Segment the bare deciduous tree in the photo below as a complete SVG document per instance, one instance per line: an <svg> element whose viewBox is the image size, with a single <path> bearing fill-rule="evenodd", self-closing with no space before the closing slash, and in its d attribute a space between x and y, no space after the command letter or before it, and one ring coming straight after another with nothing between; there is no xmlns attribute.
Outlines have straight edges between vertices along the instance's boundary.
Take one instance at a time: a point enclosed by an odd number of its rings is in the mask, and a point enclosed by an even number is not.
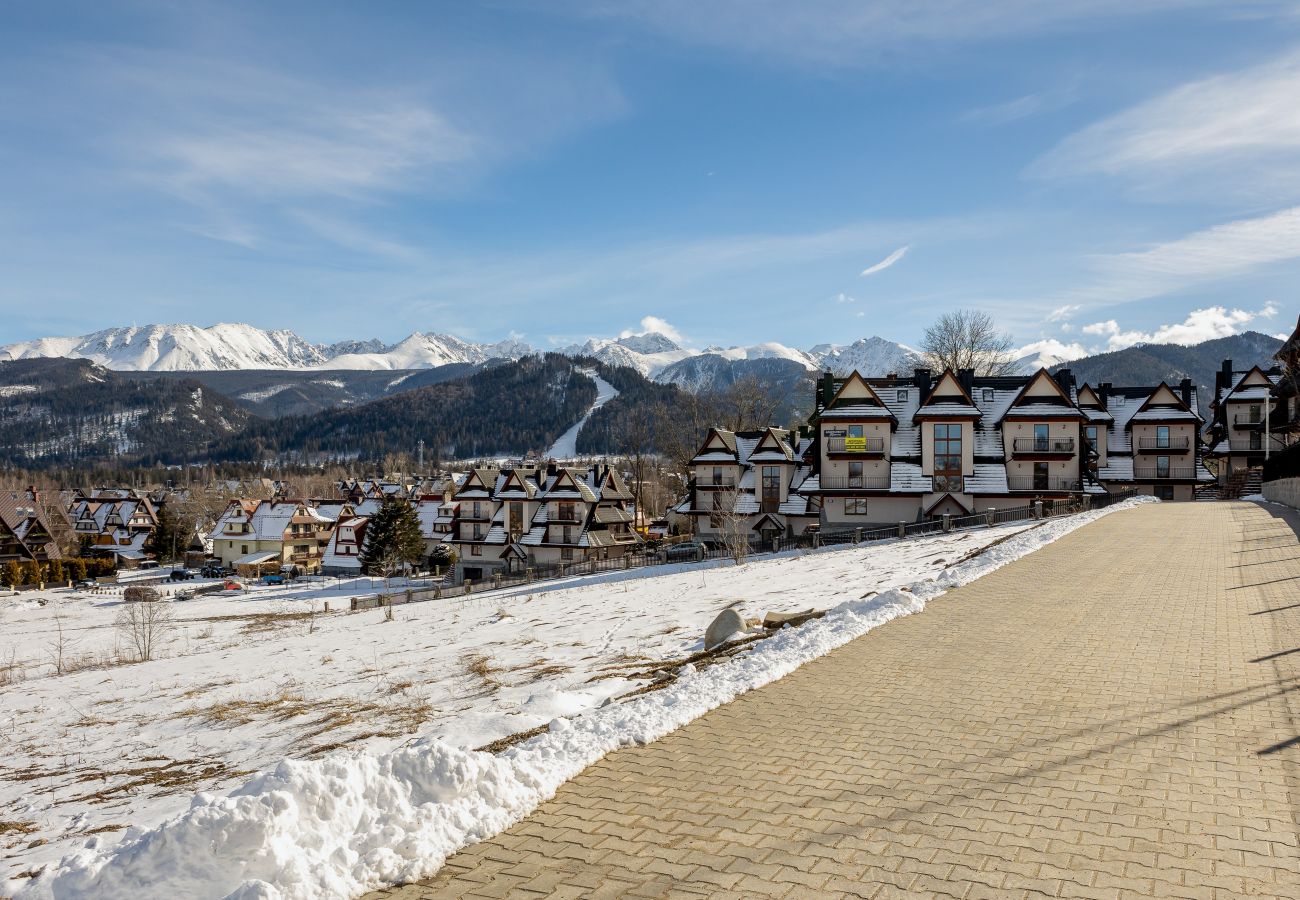
<svg viewBox="0 0 1300 900"><path fill-rule="evenodd" d="M743 564L750 551L749 515L737 509L742 495L737 490L715 491L713 497L714 510L710 516L710 523L717 531L717 539L737 566Z"/></svg>
<svg viewBox="0 0 1300 900"><path fill-rule="evenodd" d="M935 371L973 369L976 376L993 376L1013 373L1016 361L1012 352L1014 344L1006 333L998 331L991 317L986 313L975 310L957 310L943 315L925 331L921 344L928 365Z"/></svg>
<svg viewBox="0 0 1300 900"><path fill-rule="evenodd" d="M776 424L773 420L778 410L786 398L785 392L777 390L752 375L733 382L723 393L721 399L723 407L724 426L733 431L740 431L760 429Z"/></svg>
<svg viewBox="0 0 1300 900"><path fill-rule="evenodd" d="M115 623L122 640L133 653L137 661L144 662L152 659L157 648L174 625L174 614L170 603L155 601L124 602L117 616Z"/></svg>

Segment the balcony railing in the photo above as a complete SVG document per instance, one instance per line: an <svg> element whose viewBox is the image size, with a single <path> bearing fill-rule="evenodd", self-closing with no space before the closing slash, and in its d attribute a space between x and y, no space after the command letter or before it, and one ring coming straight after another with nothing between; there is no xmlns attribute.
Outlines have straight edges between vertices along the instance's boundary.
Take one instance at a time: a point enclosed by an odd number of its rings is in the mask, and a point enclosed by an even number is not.
<svg viewBox="0 0 1300 900"><path fill-rule="evenodd" d="M548 514L548 522L555 523L581 524L585 518L575 509L553 511Z"/></svg>
<svg viewBox="0 0 1300 900"><path fill-rule="evenodd" d="M822 476L819 483L822 490L886 490L890 488L891 480L889 476L876 476Z"/></svg>
<svg viewBox="0 0 1300 900"><path fill-rule="evenodd" d="M697 478L696 484L697 488L704 489L732 489L736 487L737 479L733 476L706 476L702 478Z"/></svg>
<svg viewBox="0 0 1300 900"><path fill-rule="evenodd" d="M1236 414L1233 418L1233 425L1238 428L1247 427L1262 427L1265 423L1265 416L1261 413L1258 415L1247 413L1245 414Z"/></svg>
<svg viewBox="0 0 1300 900"><path fill-rule="evenodd" d="M490 521L494 511L489 507L476 511L471 507L466 507L462 506L459 512L459 518L463 520L474 521Z"/></svg>
<svg viewBox="0 0 1300 900"><path fill-rule="evenodd" d="M1153 451L1184 452L1190 449L1190 437L1171 437L1167 438L1151 437L1138 438L1138 451Z"/></svg>
<svg viewBox="0 0 1300 900"><path fill-rule="evenodd" d="M295 552L290 554L290 561L295 562L308 562L319 557L317 554L312 552Z"/></svg>
<svg viewBox="0 0 1300 900"><path fill-rule="evenodd" d="M1079 490L1079 483L1077 479L1052 476L1045 477L1037 476L1008 476L1007 480L1009 490L1019 492L1037 491L1042 492L1066 492Z"/></svg>
<svg viewBox="0 0 1300 900"><path fill-rule="evenodd" d="M827 449L829 453L864 454L884 454L884 439L875 437L833 437L828 439Z"/></svg>
<svg viewBox="0 0 1300 900"><path fill-rule="evenodd" d="M1234 452L1251 452L1264 453L1265 441L1263 435L1256 435L1261 439L1257 440L1253 440L1249 438L1234 438L1229 440L1229 449ZM1274 440L1271 446L1271 451L1276 452L1284 447L1278 440Z"/></svg>
<svg viewBox="0 0 1300 900"><path fill-rule="evenodd" d="M1196 471L1194 467L1171 467L1164 469L1157 467L1148 467L1144 468L1134 467L1134 477L1135 481L1152 480L1179 479L1195 479Z"/></svg>
<svg viewBox="0 0 1300 900"><path fill-rule="evenodd" d="M1013 452L1020 454L1073 454L1075 447L1075 440L1071 438L1016 438L1013 442Z"/></svg>

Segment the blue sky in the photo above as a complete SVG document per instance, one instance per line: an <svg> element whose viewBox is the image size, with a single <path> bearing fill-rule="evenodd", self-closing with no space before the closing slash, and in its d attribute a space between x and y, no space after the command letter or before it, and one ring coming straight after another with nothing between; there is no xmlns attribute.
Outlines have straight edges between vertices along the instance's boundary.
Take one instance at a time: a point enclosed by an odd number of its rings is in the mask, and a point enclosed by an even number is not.
<svg viewBox="0 0 1300 900"><path fill-rule="evenodd" d="M777 341L800 347L876 334L913 344L936 314L958 307L986 309L1022 344L1079 353L1153 339L1187 342L1248 329L1289 333L1300 305L1300 3L1175 0L910 0L810 2L708 0L503 0L481 3L6 3L0 25L0 343L132 323L242 321L326 341L443 330L481 341L517 335L541 347L643 328L648 317L697 346Z"/></svg>

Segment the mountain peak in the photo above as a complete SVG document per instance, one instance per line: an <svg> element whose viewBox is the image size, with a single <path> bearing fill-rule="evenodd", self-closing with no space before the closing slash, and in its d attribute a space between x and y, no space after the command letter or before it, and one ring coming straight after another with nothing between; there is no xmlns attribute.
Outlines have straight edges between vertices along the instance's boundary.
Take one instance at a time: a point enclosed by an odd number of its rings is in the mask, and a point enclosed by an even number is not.
<svg viewBox="0 0 1300 900"><path fill-rule="evenodd" d="M645 354L668 352L682 349L678 344L668 337L658 332L650 331L641 334L627 335L618 339L616 343L635 352Z"/></svg>

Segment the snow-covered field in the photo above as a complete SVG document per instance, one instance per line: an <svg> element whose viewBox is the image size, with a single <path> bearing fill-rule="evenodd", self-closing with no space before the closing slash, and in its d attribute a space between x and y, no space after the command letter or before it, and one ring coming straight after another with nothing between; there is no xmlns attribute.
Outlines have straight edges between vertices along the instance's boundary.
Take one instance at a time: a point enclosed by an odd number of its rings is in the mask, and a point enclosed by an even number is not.
<svg viewBox="0 0 1300 900"><path fill-rule="evenodd" d="M142 663L51 675L59 630L80 654L112 651L119 601L59 592L0 599L0 658L43 659L41 670L0 690L0 821L0 844L9 890L24 896L97 897L344 897L385 882L427 874L455 849L508 827L580 770L619 745L653 739L901 614L1112 510L1071 517L899 542L761 557L742 566L716 562L619 573L435 602L353 613L322 613L324 598L267 593L173 603L177 624L160 658ZM769 612L833 608L824 619L780 632L723 664L682 674L669 687L629 700L601 705L648 682L647 667L701 650L703 630L719 611L734 603L747 618ZM550 723L544 733L495 756L472 748ZM31 881L18 877L77 849L57 873Z"/></svg>

